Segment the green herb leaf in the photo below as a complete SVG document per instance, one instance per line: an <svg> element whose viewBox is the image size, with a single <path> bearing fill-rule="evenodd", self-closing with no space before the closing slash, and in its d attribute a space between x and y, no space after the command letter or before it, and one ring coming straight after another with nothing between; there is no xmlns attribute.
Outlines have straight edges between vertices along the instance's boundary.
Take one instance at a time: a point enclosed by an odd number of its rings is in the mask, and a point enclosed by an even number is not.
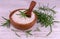
<svg viewBox="0 0 60 39"><path fill-rule="evenodd" d="M27 35L32 35L31 32L33 30L29 30L27 31L26 32Z"/></svg>
<svg viewBox="0 0 60 39"><path fill-rule="evenodd" d="M20 37L20 35L15 32L16 36Z"/></svg>
<svg viewBox="0 0 60 39"><path fill-rule="evenodd" d="M26 17L27 17L25 13L21 11L18 11L21 13L17 15L20 15L25 18Z"/></svg>
<svg viewBox="0 0 60 39"><path fill-rule="evenodd" d="M38 22L40 22L42 24L46 27L52 25L50 24L54 24L53 23L54 18L50 15L44 14L46 13L39 12L35 10L34 12L37 16L38 18Z"/></svg>
<svg viewBox="0 0 60 39"><path fill-rule="evenodd" d="M10 20L3 17L2 18L6 20L5 23L2 24L2 26L5 26L10 27Z"/></svg>
<svg viewBox="0 0 60 39"><path fill-rule="evenodd" d="M33 11L37 16L38 18L38 23L40 23L46 27L47 27L53 24L54 22L53 23L54 18L54 14L57 13L52 9L46 6L39 6L38 9ZM53 6L53 8L54 8L54 7ZM49 15L49 13L50 13L50 14Z"/></svg>
<svg viewBox="0 0 60 39"><path fill-rule="evenodd" d="M30 17L24 13L30 9L26 9L26 10L22 12L23 11L19 11L20 13L21 14L17 14L15 15L19 15L25 18L26 17Z"/></svg>
<svg viewBox="0 0 60 39"><path fill-rule="evenodd" d="M16 32L20 32L19 31L12 29L11 30L16 33L14 34L19 37L21 36Z"/></svg>
<svg viewBox="0 0 60 39"><path fill-rule="evenodd" d="M52 26L50 26L50 31L46 36L50 35L52 31Z"/></svg>
<svg viewBox="0 0 60 39"><path fill-rule="evenodd" d="M50 33L51 35L52 30L52 26L51 26L54 22L58 22L57 21L53 21L54 19L54 15L56 12L57 11L53 10L55 7L55 6L52 8L47 7L49 6L39 6L38 9L33 11L37 16L38 20L37 19L38 23L42 23L41 24L45 26L43 27L47 27L50 26L50 31L47 35L47 37Z"/></svg>
<svg viewBox="0 0 60 39"><path fill-rule="evenodd" d="M5 20L9 20L7 19L3 17L1 17Z"/></svg>
<svg viewBox="0 0 60 39"><path fill-rule="evenodd" d="M56 7L55 5L52 9L46 6L39 6L38 9L39 11L43 11L46 12L44 11L51 12L54 14L57 12L54 10L52 10Z"/></svg>

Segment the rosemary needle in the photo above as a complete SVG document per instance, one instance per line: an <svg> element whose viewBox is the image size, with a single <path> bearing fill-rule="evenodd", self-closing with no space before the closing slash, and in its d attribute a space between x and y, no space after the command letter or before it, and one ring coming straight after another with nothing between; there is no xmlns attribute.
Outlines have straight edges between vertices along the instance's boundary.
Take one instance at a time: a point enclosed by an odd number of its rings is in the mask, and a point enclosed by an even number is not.
<svg viewBox="0 0 60 39"><path fill-rule="evenodd" d="M27 34L25 35L29 36L27 35L32 35L31 32L33 30L29 30L24 32Z"/></svg>
<svg viewBox="0 0 60 39"><path fill-rule="evenodd" d="M15 35L19 37L21 36L18 34L16 33L19 32L19 31L12 29L11 29L14 33L15 31Z"/></svg>
<svg viewBox="0 0 60 39"><path fill-rule="evenodd" d="M21 13L19 14L15 14L18 15L19 15L25 18L26 17L27 17L24 10L22 13L22 11L18 11Z"/></svg>
<svg viewBox="0 0 60 39"><path fill-rule="evenodd" d="M1 17L5 20L7 20L1 25L4 26L10 27L10 20L3 17Z"/></svg>
<svg viewBox="0 0 60 39"><path fill-rule="evenodd" d="M50 35L52 31L52 26L50 26L50 31L46 36Z"/></svg>
<svg viewBox="0 0 60 39"><path fill-rule="evenodd" d="M19 37L21 36L15 32L15 34Z"/></svg>

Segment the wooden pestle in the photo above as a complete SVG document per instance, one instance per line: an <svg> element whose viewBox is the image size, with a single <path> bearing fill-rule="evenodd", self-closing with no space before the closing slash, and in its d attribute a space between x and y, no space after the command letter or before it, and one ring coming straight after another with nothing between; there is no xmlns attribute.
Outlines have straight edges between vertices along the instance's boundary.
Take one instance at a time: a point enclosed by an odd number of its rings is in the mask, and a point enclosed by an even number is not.
<svg viewBox="0 0 60 39"><path fill-rule="evenodd" d="M25 14L29 17L31 17L31 13L32 13L34 6L35 8L36 2L34 1L32 1L30 5L28 10L27 10Z"/></svg>

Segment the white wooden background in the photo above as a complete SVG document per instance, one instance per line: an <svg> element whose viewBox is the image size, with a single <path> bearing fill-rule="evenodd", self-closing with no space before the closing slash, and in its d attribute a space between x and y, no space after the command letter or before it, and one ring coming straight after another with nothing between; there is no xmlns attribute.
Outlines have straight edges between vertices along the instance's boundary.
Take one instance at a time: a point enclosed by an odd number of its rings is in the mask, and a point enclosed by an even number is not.
<svg viewBox="0 0 60 39"><path fill-rule="evenodd" d="M15 33L9 29L5 27L0 26L0 39L60 39L60 23L55 23L55 25L53 25L53 32L49 36L45 36L48 32L49 31L49 27L48 28L45 28L43 27L43 28L41 28L42 31L41 32L32 32L32 33L36 33L37 35L36 36L32 36L27 38L25 36L24 34L21 34L22 32L18 32L18 33L21 37L20 38L15 35ZM2 22L5 21L1 18L3 16L7 18L9 18L10 11L14 10L14 9L18 9L18 8L28 8L29 7L29 5L32 0L0 0L0 25L1 25ZM57 11L57 14L55 15L56 17L55 19L57 20L60 21L60 0L33 0L37 2L37 4L35 8L38 6L38 3L40 3L40 4L46 4L49 3L50 5L49 6L52 7L52 6L56 5L56 8L55 9ZM35 26L41 26L39 24L37 25L36 23ZM21 34L21 35L20 34Z"/></svg>

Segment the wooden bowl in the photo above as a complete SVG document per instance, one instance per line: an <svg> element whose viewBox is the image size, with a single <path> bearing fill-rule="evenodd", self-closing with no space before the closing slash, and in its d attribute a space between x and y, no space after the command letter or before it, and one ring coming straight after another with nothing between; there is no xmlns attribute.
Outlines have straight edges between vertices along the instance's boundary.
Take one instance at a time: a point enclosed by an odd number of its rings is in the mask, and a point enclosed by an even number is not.
<svg viewBox="0 0 60 39"><path fill-rule="evenodd" d="M26 10L24 9L17 9L13 11L12 11L9 16L10 21L13 26L18 29L22 30L26 30L30 28L36 23L37 19L36 15L35 14L35 18L32 22L25 24L16 23L13 19L12 21L12 15L17 11L22 10Z"/></svg>

